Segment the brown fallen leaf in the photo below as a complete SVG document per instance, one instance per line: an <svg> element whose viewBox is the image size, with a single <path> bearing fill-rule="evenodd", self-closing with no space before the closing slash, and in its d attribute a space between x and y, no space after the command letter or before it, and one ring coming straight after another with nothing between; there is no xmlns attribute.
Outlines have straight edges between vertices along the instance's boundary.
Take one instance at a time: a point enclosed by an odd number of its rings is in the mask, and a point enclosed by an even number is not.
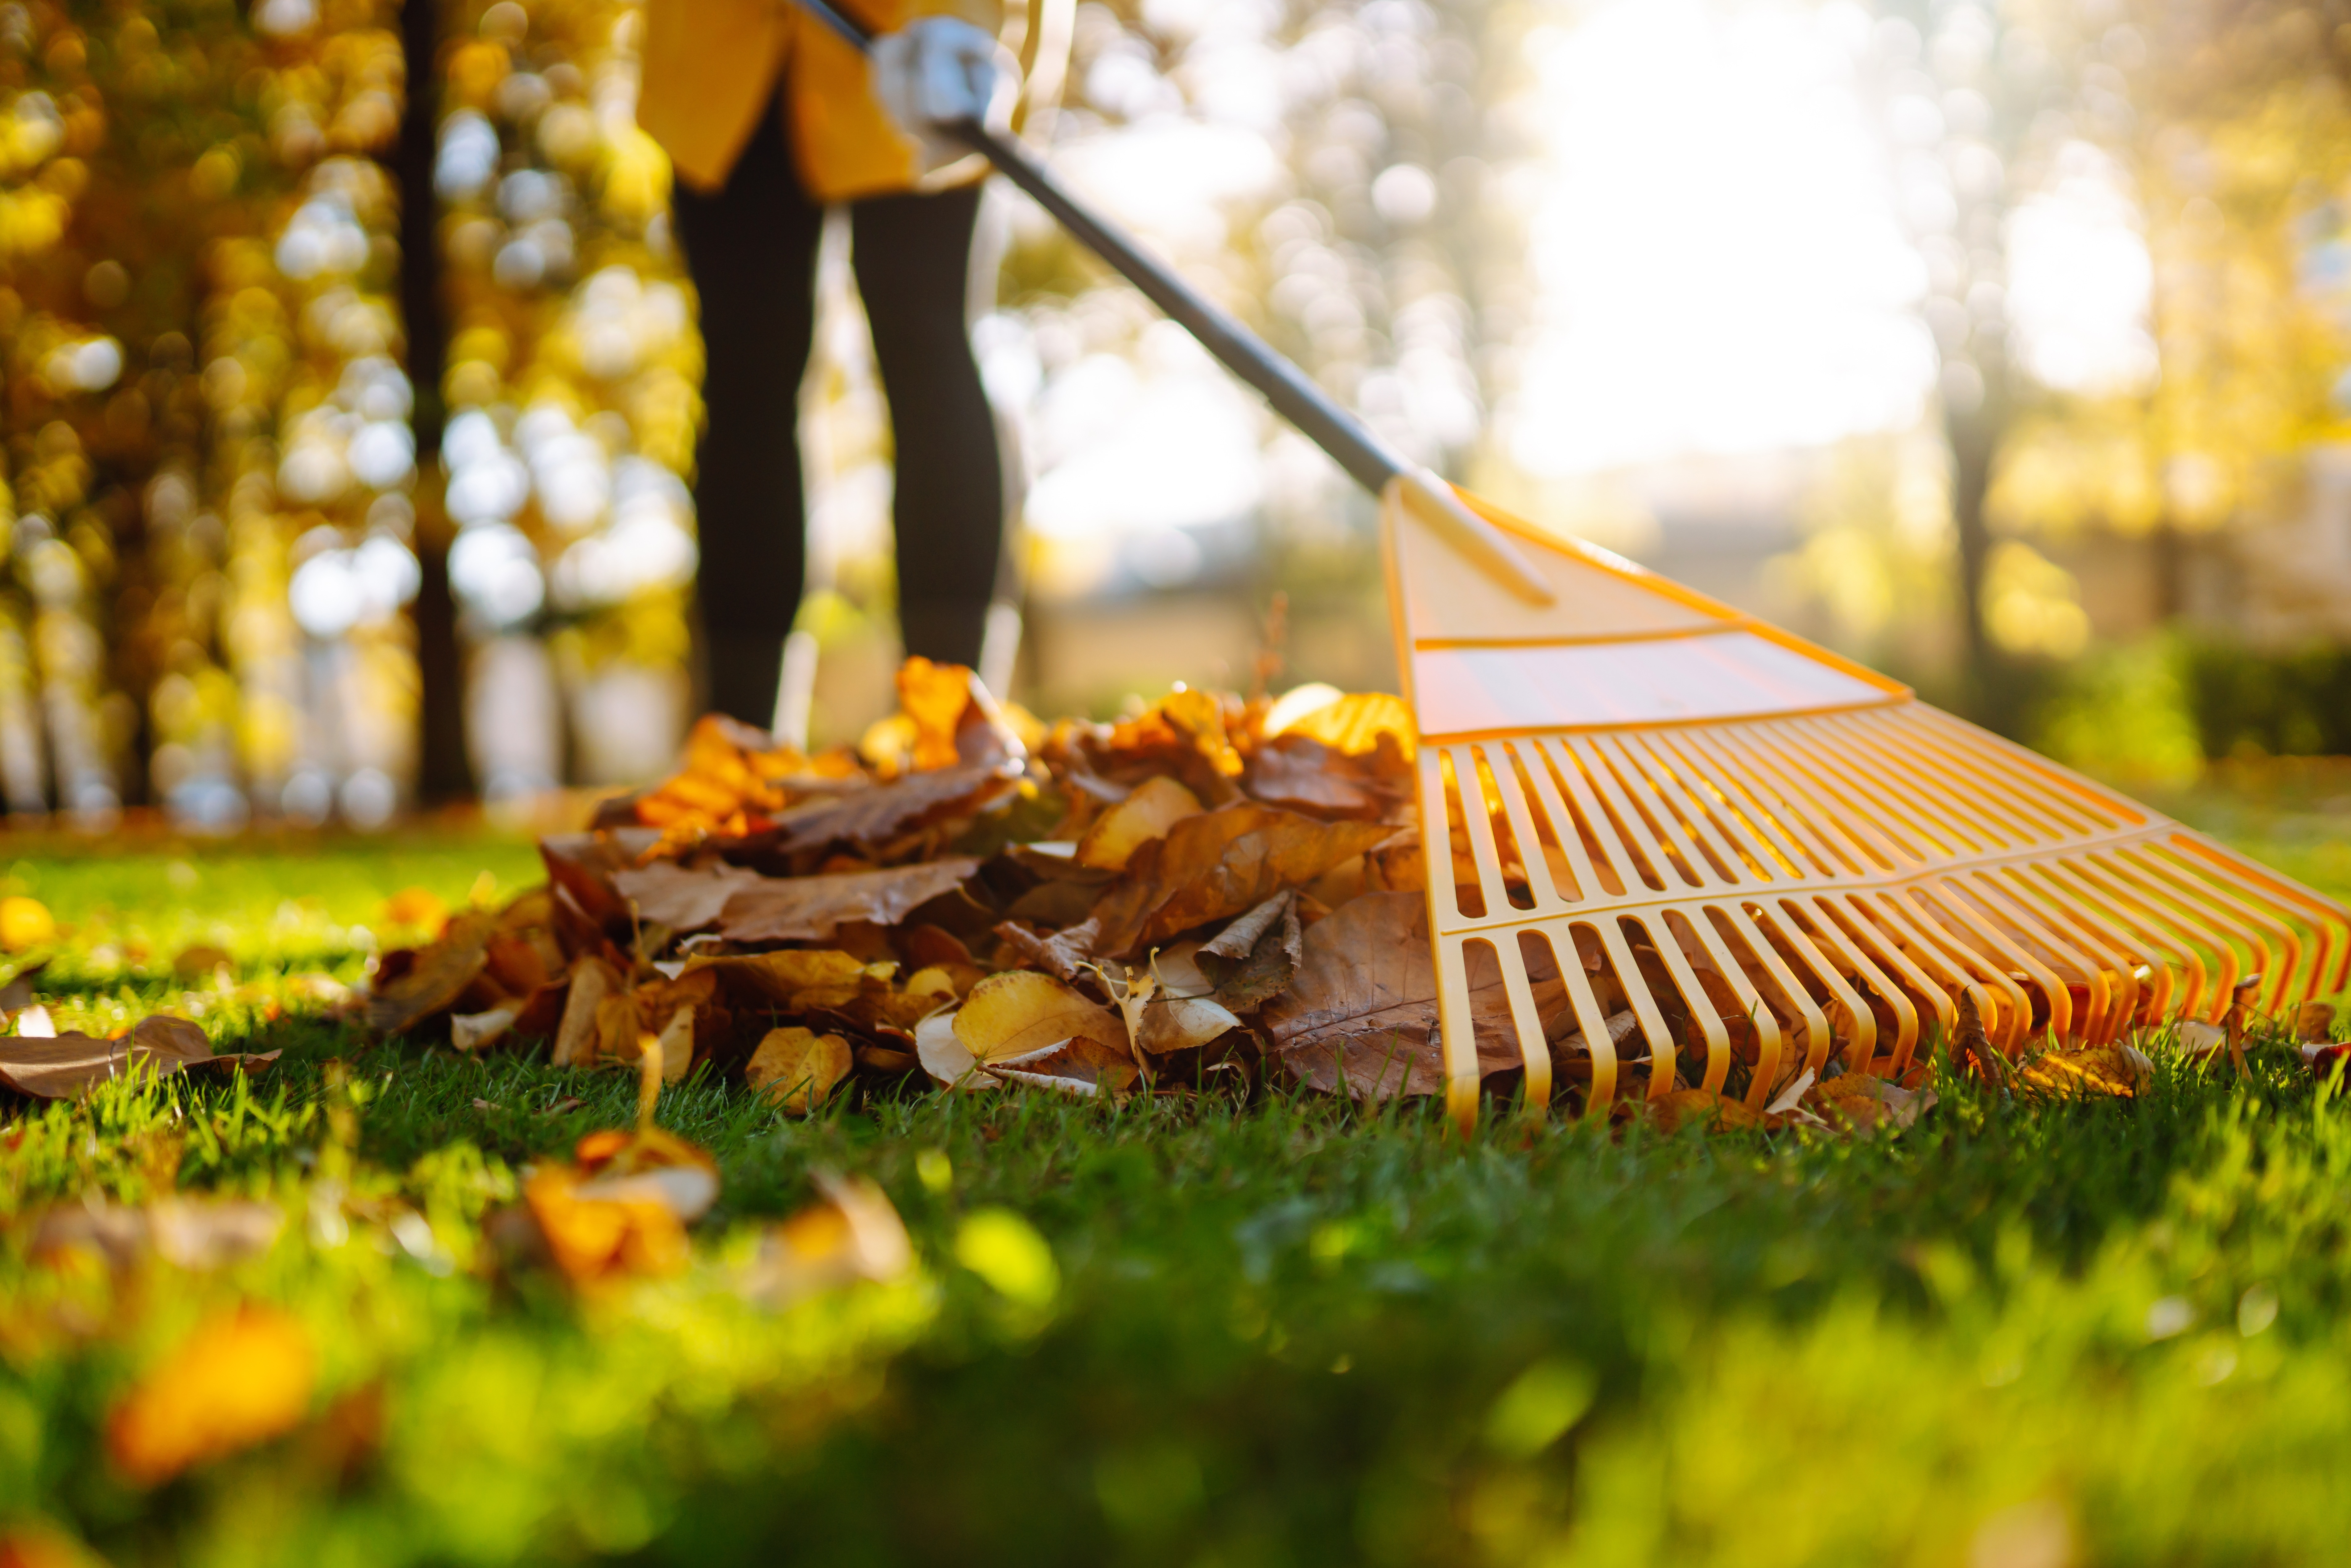
<svg viewBox="0 0 2351 1568"><path fill-rule="evenodd" d="M550 1054L552 1066L590 1066L602 1053L607 1034L617 1032L616 1013L606 1005L616 1000L626 1003L626 979L615 967L592 956L576 964ZM632 1039L635 1029L632 1019L627 1030Z"/></svg>
<svg viewBox="0 0 2351 1568"><path fill-rule="evenodd" d="M152 1257L187 1270L207 1270L266 1251L285 1228L285 1212L273 1205L244 1200L169 1197L142 1207L91 1202L62 1204L45 1211L35 1229L31 1251L37 1260L51 1261L75 1251L95 1254L114 1272L123 1272Z"/></svg>
<svg viewBox="0 0 2351 1568"><path fill-rule="evenodd" d="M1669 1135L1688 1125L1700 1125L1715 1131L1750 1130L1765 1126L1765 1118L1739 1100L1700 1087L1676 1090L1656 1100L1621 1102L1630 1108L1629 1113Z"/></svg>
<svg viewBox="0 0 2351 1568"><path fill-rule="evenodd" d="M1295 894L1284 891L1242 915L1200 947L1196 960L1203 972L1216 983L1215 998L1223 1007L1238 1012L1255 1008L1288 988L1303 959L1303 932L1298 918Z"/></svg>
<svg viewBox="0 0 2351 1568"><path fill-rule="evenodd" d="M2302 1003L2294 1015L2294 1026L2296 1041L2304 1043L2325 1043L2330 1041L2336 1011L2333 1005L2320 1000Z"/></svg>
<svg viewBox="0 0 2351 1568"><path fill-rule="evenodd" d="M1073 858L1078 865L1106 872L1123 871L1141 844L1164 837L1176 823L1203 811L1199 800L1178 781L1160 775L1146 780L1096 819L1074 850Z"/></svg>
<svg viewBox="0 0 2351 1568"><path fill-rule="evenodd" d="M896 780L832 798L819 798L788 810L776 819L774 849L787 855L832 847L874 848L931 823L977 810L1015 788L1019 768L996 761L912 773Z"/></svg>
<svg viewBox="0 0 2351 1568"><path fill-rule="evenodd" d="M773 1030L761 1040L746 1069L747 1082L767 1100L790 1114L804 1115L826 1100L852 1068L852 1054L848 1042L839 1034L818 1034L805 1028L790 1027Z"/></svg>
<svg viewBox="0 0 2351 1568"><path fill-rule="evenodd" d="M0 986L0 1014L13 1014L32 1006L35 1000L33 983L47 967L47 959L26 966L17 970L5 986Z"/></svg>
<svg viewBox="0 0 2351 1568"><path fill-rule="evenodd" d="M477 1052L495 1043L507 1034L523 1010L522 1003L516 1001L476 1014L455 1014L451 1016L451 1042L454 1050L469 1053Z"/></svg>
<svg viewBox="0 0 2351 1568"><path fill-rule="evenodd" d="M1415 894L1364 894L1306 930L1303 941L1304 960L1288 991L1266 1004L1261 1015L1278 1053L1293 1073L1312 1088L1360 1099L1436 1093L1445 1085L1435 974L1426 931L1426 900ZM1501 978L1489 961L1472 966L1470 997L1480 1076L1523 1065ZM1565 989L1555 974L1531 977L1539 1017L1552 1017L1565 1005Z"/></svg>
<svg viewBox="0 0 2351 1568"><path fill-rule="evenodd" d="M0 1085L41 1099L71 1098L99 1083L142 1070L162 1078L192 1068L218 1068L243 1071L262 1070L277 1060L280 1052L215 1054L202 1028L184 1019L157 1014L141 1021L125 1039L99 1040L76 1031L47 1038L0 1037Z"/></svg>
<svg viewBox="0 0 2351 1568"><path fill-rule="evenodd" d="M452 918L440 938L418 952L413 967L376 990L369 998L367 1018L371 1028L384 1035L397 1035L451 1008L484 972L487 962L487 945L496 926L496 916L483 911L467 911Z"/></svg>
<svg viewBox="0 0 2351 1568"><path fill-rule="evenodd" d="M1804 1103L1833 1125L1862 1134L1903 1131L1915 1124L1919 1116L1938 1103L1932 1090L1907 1090L1883 1078L1858 1072L1848 1072L1815 1085L1804 1095Z"/></svg>
<svg viewBox="0 0 2351 1568"><path fill-rule="evenodd" d="M1242 781L1247 793L1262 803L1329 817L1373 819L1382 816L1387 802L1356 777L1342 753L1303 734L1290 733L1268 740L1251 758Z"/></svg>
<svg viewBox="0 0 2351 1568"><path fill-rule="evenodd" d="M319 1358L310 1335L298 1321L280 1310L249 1302L204 1321L114 1403L106 1421L107 1449L121 1476L141 1488L155 1486L194 1467L245 1449L289 1431L307 1416L315 1385Z"/></svg>
<svg viewBox="0 0 2351 1568"><path fill-rule="evenodd" d="M1016 920L998 925L994 933L1004 942L1022 966L1041 970L1071 984L1090 974L1099 925L1091 918L1050 936L1041 936Z"/></svg>
<svg viewBox="0 0 2351 1568"><path fill-rule="evenodd" d="M172 962L174 977L183 980L209 979L222 967L235 968L233 957L226 950L213 945L198 944L182 950Z"/></svg>
<svg viewBox="0 0 2351 1568"><path fill-rule="evenodd" d="M762 878L758 883L739 888L726 904L719 920L719 934L734 941L747 943L830 940L843 924L859 921L894 926L918 907L960 885L978 871L979 862L969 857L951 856L930 862L865 873L790 878ZM916 779L942 775L915 775Z"/></svg>
<svg viewBox="0 0 2351 1568"><path fill-rule="evenodd" d="M1161 839L1143 844L1095 909L1102 933L1097 950L1111 956L1128 956L1150 943L1167 940L1192 927L1241 915L1286 889L1300 887L1389 836L1391 830L1379 824L1324 821L1274 808L1244 802L1182 820Z"/></svg>
<svg viewBox="0 0 2351 1568"><path fill-rule="evenodd" d="M614 891L631 903L641 921L661 925L678 934L700 931L717 922L729 899L737 892L768 880L755 872L714 860L690 867L664 860L622 869L612 874Z"/></svg>
<svg viewBox="0 0 2351 1568"><path fill-rule="evenodd" d="M689 960L679 977L681 984L700 976L749 999L793 1013L820 1008L843 1009L872 991L887 990L895 962L869 963L850 953L837 950L792 949L762 954L697 956Z"/></svg>

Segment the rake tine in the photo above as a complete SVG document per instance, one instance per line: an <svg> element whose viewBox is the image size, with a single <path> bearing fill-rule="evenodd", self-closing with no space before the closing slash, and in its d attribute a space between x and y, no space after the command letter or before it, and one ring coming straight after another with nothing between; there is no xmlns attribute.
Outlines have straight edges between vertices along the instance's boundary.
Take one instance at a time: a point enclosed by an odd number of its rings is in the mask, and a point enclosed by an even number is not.
<svg viewBox="0 0 2351 1568"><path fill-rule="evenodd" d="M1668 1092L1678 1072L1678 1051L1661 1013L1618 923L1604 920L1592 926L1623 988L1649 1048L1651 1063L1649 1099L1656 1100Z"/></svg>

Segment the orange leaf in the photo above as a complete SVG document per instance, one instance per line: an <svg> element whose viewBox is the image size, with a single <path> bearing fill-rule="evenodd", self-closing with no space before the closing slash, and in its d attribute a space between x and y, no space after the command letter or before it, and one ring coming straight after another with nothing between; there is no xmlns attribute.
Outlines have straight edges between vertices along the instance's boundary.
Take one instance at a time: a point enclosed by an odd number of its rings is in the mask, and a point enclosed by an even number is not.
<svg viewBox="0 0 2351 1568"><path fill-rule="evenodd" d="M960 759L956 739L958 725L970 703L971 671L962 665L935 663L918 655L905 658L895 676L901 711L914 727L912 765L915 771L931 771L954 766Z"/></svg>
<svg viewBox="0 0 2351 1568"><path fill-rule="evenodd" d="M193 1467L254 1446L292 1429L307 1413L316 1379L317 1355L308 1333L298 1322L277 1309L248 1304L202 1324L118 1401L108 1418L107 1447L117 1469L137 1485L153 1486Z"/></svg>
<svg viewBox="0 0 2351 1568"><path fill-rule="evenodd" d="M764 1097L790 1114L802 1115L822 1103L852 1069L852 1052L846 1040L838 1034L818 1034L803 1027L786 1027L771 1030L761 1041L746 1068L747 1082Z"/></svg>

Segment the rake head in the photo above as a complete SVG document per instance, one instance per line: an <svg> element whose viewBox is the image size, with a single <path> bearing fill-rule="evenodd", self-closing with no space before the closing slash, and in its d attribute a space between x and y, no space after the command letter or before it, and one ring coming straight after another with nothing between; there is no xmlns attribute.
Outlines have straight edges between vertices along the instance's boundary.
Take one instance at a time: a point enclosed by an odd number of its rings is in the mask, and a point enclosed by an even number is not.
<svg viewBox="0 0 2351 1568"><path fill-rule="evenodd" d="M1557 592L1558 605L1540 610L1494 586L1390 490L1383 528L1406 692L1419 726L1418 796L1450 1110L1465 1128L1476 1119L1480 1071L1472 988L1506 998L1512 1045L1524 1065L1528 1103L1546 1103L1560 1078L1588 1078L1587 1113L1604 1113L1620 1094L1666 1095L1683 1082L1719 1092L1741 1061L1752 1106L1802 1067L1898 1075L1930 1039L1951 1037L1961 996L1971 993L1992 1045L2011 1057L2031 1039L2095 1045L2171 1018L2216 1021L2249 977L2262 1012L2341 989L2351 967L2351 913L2142 805L1919 701L1905 687L1595 548L1547 535L1465 497L1514 538Z"/></svg>

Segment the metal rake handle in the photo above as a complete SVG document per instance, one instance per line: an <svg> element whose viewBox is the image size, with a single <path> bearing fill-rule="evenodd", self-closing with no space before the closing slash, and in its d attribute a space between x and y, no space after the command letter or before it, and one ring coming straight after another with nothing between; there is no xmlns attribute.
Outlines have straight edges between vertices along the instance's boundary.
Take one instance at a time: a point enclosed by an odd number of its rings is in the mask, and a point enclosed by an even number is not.
<svg viewBox="0 0 2351 1568"><path fill-rule="evenodd" d="M1501 584L1537 605L1556 601L1551 586L1502 532L1466 506L1440 477L1401 455L1239 320L1205 298L1128 234L1080 202L1020 141L968 120L941 128L982 154L1004 175L1194 337L1233 373L1260 392L1279 413L1309 437L1364 488L1378 497L1395 485L1457 549ZM863 54L871 48L872 35L828 0L792 0Z"/></svg>

